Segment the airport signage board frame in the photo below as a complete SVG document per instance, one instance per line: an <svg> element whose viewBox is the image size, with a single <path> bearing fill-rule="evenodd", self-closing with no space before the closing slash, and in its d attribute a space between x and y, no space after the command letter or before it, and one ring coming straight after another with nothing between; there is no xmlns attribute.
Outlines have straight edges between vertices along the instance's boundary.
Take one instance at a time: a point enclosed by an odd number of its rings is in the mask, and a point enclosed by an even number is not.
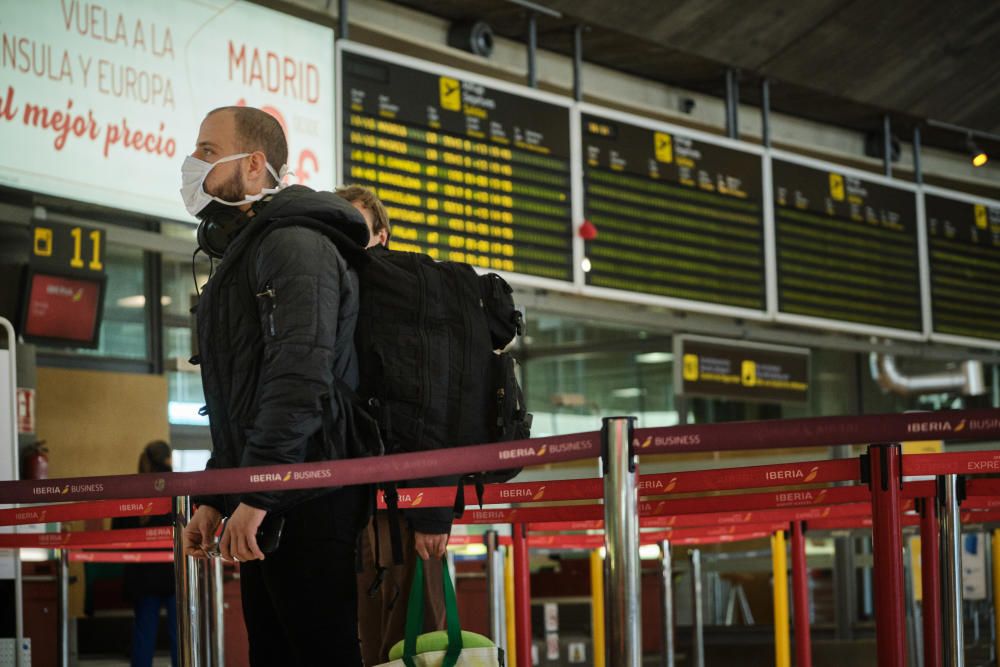
<svg viewBox="0 0 1000 667"><path fill-rule="evenodd" d="M926 284L922 287L927 303L928 318L926 326L930 340L941 343L991 349L1000 351L1000 340L994 340L990 339L935 332L933 324L933 318L934 310L933 305L930 238L928 236L924 255L924 259L928 266ZM965 204L982 205L991 208L1000 208L1000 201L970 194L959 191L927 185L921 185L920 192L921 227L926 237L930 218L927 212L926 197L930 196L949 199Z"/></svg>
<svg viewBox="0 0 1000 667"><path fill-rule="evenodd" d="M774 306L768 281L774 261L773 252L773 242L769 220L772 216L770 209L768 162L765 149L760 146L707 133L681 126L585 102L576 103L576 140L581 144L578 180L574 194L579 212L577 220L582 221L584 216L584 194L582 144L583 140L582 115L598 116L607 120L636 126L642 129L682 136L704 143L752 154L758 157L761 163L761 190L765 300L766 308L759 310L693 300L634 292L585 284L581 263L584 256L584 242L577 234L579 283L581 294L597 298L624 301L645 305L665 307L691 312L761 321L772 320Z"/></svg>
<svg viewBox="0 0 1000 667"><path fill-rule="evenodd" d="M579 114L574 109L575 103L571 98L558 95L440 64L345 40L338 40L336 47L336 77L342 97L350 93L344 89L346 83L343 70L344 54L352 54L415 70L435 76L452 78L464 83L471 83L483 86L501 93L518 96L561 107L566 110L569 147L569 185L567 202L570 206L569 247L572 253L573 279L564 281L556 279L503 270L475 267L477 271L496 273L513 285L528 288L537 288L569 293L578 293L582 276L579 270L581 244L577 235L578 222L581 218L581 212L577 210L575 198L581 165L580 147L578 139ZM345 170L344 110L346 97L337 98L335 124L338 129L335 138L337 161L337 172L346 181L351 177Z"/></svg>
<svg viewBox="0 0 1000 667"><path fill-rule="evenodd" d="M902 340L919 341L927 340L930 326L929 274L925 220L923 208L923 198L917 185L870 172L827 161L810 158L778 149L769 149L768 154L767 184L770 207L769 223L771 227L770 240L772 251L768 284L771 291L769 300L773 305L773 320L780 323L851 334L868 335ZM845 177L853 177L878 185L908 192L914 197L914 203L917 249L920 320L921 326L919 331L852 322L830 318L826 318L783 312L779 310L777 251L776 212L774 202L776 194L773 173L774 160L798 165L811 169L837 173Z"/></svg>
<svg viewBox="0 0 1000 667"><path fill-rule="evenodd" d="M679 396L718 398L763 403L808 403L810 393L811 351L807 348L768 344L749 341L682 334L675 336L673 341L675 394Z"/></svg>

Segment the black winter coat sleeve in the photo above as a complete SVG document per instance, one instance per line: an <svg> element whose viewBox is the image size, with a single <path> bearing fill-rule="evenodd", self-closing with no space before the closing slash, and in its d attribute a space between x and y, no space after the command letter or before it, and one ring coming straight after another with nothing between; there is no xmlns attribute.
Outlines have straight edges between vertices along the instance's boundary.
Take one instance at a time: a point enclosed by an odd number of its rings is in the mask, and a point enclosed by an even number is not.
<svg viewBox="0 0 1000 667"><path fill-rule="evenodd" d="M321 397L331 390L341 291L341 271L345 265L332 243L319 233L302 227L287 227L274 231L265 238L256 257L257 302L264 343L256 413L252 428L247 433L240 467L304 462L309 441L323 428ZM241 501L254 507L270 510L278 506L282 494L273 492L243 493Z"/></svg>
<svg viewBox="0 0 1000 667"><path fill-rule="evenodd" d="M450 506L445 507L408 508L401 511L415 531L428 534L443 534L451 532L454 509ZM460 476L455 476L446 476L407 481L402 485L408 487L428 487L457 486ZM469 495L465 498L469 502Z"/></svg>

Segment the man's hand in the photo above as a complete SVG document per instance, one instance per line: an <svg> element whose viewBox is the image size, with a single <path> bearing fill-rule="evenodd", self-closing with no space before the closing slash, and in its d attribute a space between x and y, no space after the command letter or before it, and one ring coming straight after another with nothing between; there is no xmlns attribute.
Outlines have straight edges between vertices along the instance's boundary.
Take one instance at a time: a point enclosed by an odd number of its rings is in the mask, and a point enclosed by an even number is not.
<svg viewBox="0 0 1000 667"><path fill-rule="evenodd" d="M228 521L220 541L220 550L223 560L237 560L241 562L266 558L257 545L256 534L261 523L266 515L266 511L241 503Z"/></svg>
<svg viewBox="0 0 1000 667"><path fill-rule="evenodd" d="M440 558L444 556L450 535L448 533L440 534L428 534L415 531L414 534L416 552L422 560L427 560L432 557L436 558Z"/></svg>
<svg viewBox="0 0 1000 667"><path fill-rule="evenodd" d="M211 548L214 542L214 537L222 518L221 514L215 508L201 504L192 516L185 527L182 534L183 548L185 555L197 558L207 558L206 549Z"/></svg>

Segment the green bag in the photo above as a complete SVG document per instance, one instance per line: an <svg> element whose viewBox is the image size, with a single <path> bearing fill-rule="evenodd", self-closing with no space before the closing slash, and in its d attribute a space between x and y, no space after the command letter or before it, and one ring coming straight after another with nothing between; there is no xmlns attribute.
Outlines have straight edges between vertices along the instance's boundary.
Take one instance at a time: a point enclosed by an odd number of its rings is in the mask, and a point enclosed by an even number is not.
<svg viewBox="0 0 1000 667"><path fill-rule="evenodd" d="M446 561L442 559L444 596L445 601L447 630L420 634L424 624L424 560L417 558L407 611L407 619L404 640L396 643L389 652L390 661L377 667L504 667L503 651L488 638L482 635L461 630L455 592Z"/></svg>

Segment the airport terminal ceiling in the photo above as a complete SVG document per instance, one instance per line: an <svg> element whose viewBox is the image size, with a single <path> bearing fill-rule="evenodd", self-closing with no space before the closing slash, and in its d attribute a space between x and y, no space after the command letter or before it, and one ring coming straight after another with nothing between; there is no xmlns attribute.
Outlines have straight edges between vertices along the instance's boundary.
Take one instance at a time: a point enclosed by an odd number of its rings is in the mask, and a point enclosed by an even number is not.
<svg viewBox="0 0 1000 667"><path fill-rule="evenodd" d="M766 76L771 82L771 108L788 114L861 131L877 131L887 110L904 141L917 119L932 119L995 134L1000 133L1000 5L969 0L941 3L929 0L907 3L814 0L792 3L768 0L750 5L732 0L684 0L666 3L656 0L624 0L610 5L602 0L546 0L537 4L562 14L560 18L537 12L539 47L566 54L572 53L572 27L585 23L584 57L587 61L674 86L722 97L726 68L739 69L741 102L759 104L759 81ZM524 41L527 35L525 6L508 0L394 0L400 4L454 21L484 20L503 37ZM964 138L950 132L924 127L924 144L951 150L962 150ZM975 84L969 85L970 72L975 72Z"/></svg>

